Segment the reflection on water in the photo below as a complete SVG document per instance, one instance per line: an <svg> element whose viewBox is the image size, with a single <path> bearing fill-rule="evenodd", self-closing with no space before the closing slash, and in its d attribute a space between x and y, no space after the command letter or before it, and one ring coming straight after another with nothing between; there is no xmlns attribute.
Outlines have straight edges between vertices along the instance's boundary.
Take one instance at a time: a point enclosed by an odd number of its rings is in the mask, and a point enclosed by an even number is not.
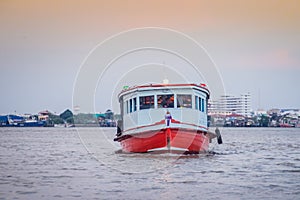
<svg viewBox="0 0 300 200"><path fill-rule="evenodd" d="M110 199L114 198L123 199L204 199L298 199L300 195L300 184L299 180L300 170L300 129L282 129L238 128L221 130L224 144L218 145L214 141L210 147L210 152L197 155L187 155L176 152L159 152L135 154L122 152L118 143L112 141L115 134L115 129L85 128L74 129L54 128L0 128L0 199L96 199Z"/></svg>

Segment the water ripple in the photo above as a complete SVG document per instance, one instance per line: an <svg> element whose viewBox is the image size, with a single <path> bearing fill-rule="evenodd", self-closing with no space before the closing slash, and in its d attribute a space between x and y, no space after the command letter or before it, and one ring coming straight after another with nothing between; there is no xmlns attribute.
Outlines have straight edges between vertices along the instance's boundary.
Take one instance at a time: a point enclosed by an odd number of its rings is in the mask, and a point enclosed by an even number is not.
<svg viewBox="0 0 300 200"><path fill-rule="evenodd" d="M66 129L46 128L12 129L0 128L0 199L197 199L201 198L210 199L298 199L300 194L299 176L300 172L300 144L299 129L260 129L226 128L221 132L225 144L219 145L212 143L209 153L197 155L189 155L170 153L129 154L121 151L112 141L115 133L114 129L102 129L100 133L98 128ZM76 131L85 136L86 146L82 145Z"/></svg>

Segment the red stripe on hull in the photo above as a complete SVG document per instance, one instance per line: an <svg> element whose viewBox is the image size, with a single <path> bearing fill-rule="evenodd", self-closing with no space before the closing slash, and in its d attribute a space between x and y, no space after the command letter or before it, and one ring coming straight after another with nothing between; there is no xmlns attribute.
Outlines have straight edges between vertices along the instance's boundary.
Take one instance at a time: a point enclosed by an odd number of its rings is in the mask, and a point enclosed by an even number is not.
<svg viewBox="0 0 300 200"><path fill-rule="evenodd" d="M192 152L206 151L208 150L209 142L209 138L203 135L205 134L201 133L197 133L196 131L187 130L183 130L179 129L179 130L171 132L171 141L170 146L174 147L183 148L187 149Z"/></svg>
<svg viewBox="0 0 300 200"><path fill-rule="evenodd" d="M169 146L178 148L187 149L191 152L198 153L201 151L207 151L209 144L209 137L203 133L195 131L197 130L181 129L168 128L161 130L155 131L151 131L140 133L133 135L125 135L121 137L125 138L119 140L121 144L124 151L129 152L146 152L153 149L167 147L168 145L168 139L169 141Z"/></svg>

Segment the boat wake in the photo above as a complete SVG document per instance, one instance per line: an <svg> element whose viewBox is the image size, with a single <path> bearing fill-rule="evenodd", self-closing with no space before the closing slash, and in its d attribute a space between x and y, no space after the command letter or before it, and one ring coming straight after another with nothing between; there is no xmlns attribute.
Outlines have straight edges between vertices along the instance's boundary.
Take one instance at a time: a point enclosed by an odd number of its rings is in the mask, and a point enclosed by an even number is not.
<svg viewBox="0 0 300 200"><path fill-rule="evenodd" d="M216 155L223 155L221 154L213 151L201 152L194 152L175 150L159 150L151 151L144 153L138 153L126 152L121 149L118 150L114 153L117 154L124 156L131 157L156 158L154 157L161 158L175 158L179 159L186 158L195 158L210 157Z"/></svg>

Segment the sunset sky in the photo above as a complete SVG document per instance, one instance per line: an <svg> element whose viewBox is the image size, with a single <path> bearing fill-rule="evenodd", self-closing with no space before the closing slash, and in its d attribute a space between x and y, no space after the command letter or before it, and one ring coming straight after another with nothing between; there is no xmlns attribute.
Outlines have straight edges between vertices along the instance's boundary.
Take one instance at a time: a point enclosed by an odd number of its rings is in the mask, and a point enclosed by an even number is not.
<svg viewBox="0 0 300 200"><path fill-rule="evenodd" d="M238 95L242 93L250 92L252 96L252 106L255 110L259 108L300 108L300 92L298 80L300 76L300 0L263 0L259 1L245 0L204 0L187 1L161 0L148 1L138 0L115 1L67 0L56 1L50 0L0 0L0 85L1 95L0 114L11 113L35 113L47 109L54 112L60 113L67 108L72 109L72 97L74 84L80 67L87 56L94 47L109 37L118 33L135 28L152 27L158 27L172 29L183 33L194 39L204 47L218 68L228 94ZM110 105L100 102L97 106L98 112L104 112ZM82 110L83 113L91 110Z"/></svg>

